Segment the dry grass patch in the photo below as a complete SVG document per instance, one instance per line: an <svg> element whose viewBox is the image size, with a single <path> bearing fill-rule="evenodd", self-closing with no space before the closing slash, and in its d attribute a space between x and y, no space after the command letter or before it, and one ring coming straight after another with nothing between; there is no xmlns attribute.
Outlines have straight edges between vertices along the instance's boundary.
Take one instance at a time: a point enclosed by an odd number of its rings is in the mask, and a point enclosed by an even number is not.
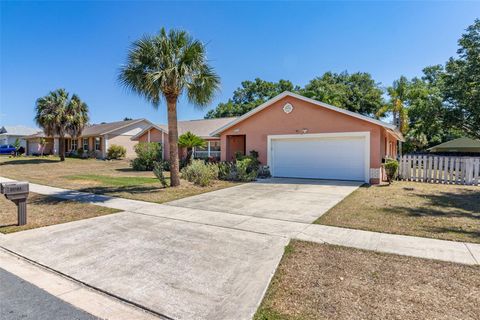
<svg viewBox="0 0 480 320"><path fill-rule="evenodd" d="M258 320L311 319L445 319L480 319L480 266L472 266L387 254L329 245L298 241L293 241L289 245L264 299L254 318Z"/></svg>
<svg viewBox="0 0 480 320"><path fill-rule="evenodd" d="M147 171L135 171L131 169L128 160L121 160L107 161L92 159L67 158L65 162L60 162L58 157L37 157L9 158L0 158L0 175L11 179L24 180L35 183L75 190L138 200L161 203L220 189L233 186L238 183L226 181L215 181L212 186L204 187L195 186L190 182L183 180L181 187L169 188L163 188L153 172ZM166 172L167 181L170 173Z"/></svg>
<svg viewBox="0 0 480 320"><path fill-rule="evenodd" d="M78 202L70 200L64 200L32 193L30 193L27 203L27 224L23 226L16 226L17 220L17 209L15 204L3 196L0 196L0 233L8 233L68 222L78 220L119 212L119 210L88 204Z"/></svg>
<svg viewBox="0 0 480 320"><path fill-rule="evenodd" d="M459 241L463 241L480 243L480 187L435 184L408 182L396 182L389 186L377 186L363 187L358 189L316 221L315 223L336 226L365 230Z"/></svg>

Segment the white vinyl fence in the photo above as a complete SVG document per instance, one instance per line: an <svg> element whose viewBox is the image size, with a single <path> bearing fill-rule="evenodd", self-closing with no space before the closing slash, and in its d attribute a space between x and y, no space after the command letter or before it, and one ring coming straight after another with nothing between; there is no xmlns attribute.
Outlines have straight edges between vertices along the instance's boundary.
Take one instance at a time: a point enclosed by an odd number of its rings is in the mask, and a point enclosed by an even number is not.
<svg viewBox="0 0 480 320"><path fill-rule="evenodd" d="M399 164L399 177L401 180L437 183L459 184L466 185L480 185L480 157L453 157L445 156L423 155L405 155L400 157Z"/></svg>

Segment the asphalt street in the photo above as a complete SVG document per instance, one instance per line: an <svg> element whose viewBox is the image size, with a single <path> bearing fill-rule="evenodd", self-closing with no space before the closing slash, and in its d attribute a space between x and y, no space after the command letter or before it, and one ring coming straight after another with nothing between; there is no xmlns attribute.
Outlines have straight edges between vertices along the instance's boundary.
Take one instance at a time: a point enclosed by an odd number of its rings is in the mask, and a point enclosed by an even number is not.
<svg viewBox="0 0 480 320"><path fill-rule="evenodd" d="M41 289L6 271L0 268L0 319L5 320L29 319L72 320L92 320L97 318L83 311L78 309Z"/></svg>

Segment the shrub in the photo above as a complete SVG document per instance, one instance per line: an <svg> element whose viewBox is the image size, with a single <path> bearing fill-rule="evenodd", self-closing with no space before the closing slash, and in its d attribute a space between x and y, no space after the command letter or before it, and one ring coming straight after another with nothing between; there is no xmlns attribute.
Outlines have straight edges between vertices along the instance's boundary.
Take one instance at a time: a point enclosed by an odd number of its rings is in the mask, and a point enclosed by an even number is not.
<svg viewBox="0 0 480 320"><path fill-rule="evenodd" d="M113 144L108 148L107 153L107 158L110 159L120 159L125 157L126 155L126 148L122 146Z"/></svg>
<svg viewBox="0 0 480 320"><path fill-rule="evenodd" d="M251 157L247 157L242 160L236 160L235 164L236 168L237 178L240 181L244 182L253 181L256 179L257 175L257 171L252 168L253 167L252 162L255 161L250 158Z"/></svg>
<svg viewBox="0 0 480 320"><path fill-rule="evenodd" d="M217 164L212 164L206 163L202 160L193 160L189 166L183 168L181 172L183 178L197 185L202 186L207 186L211 184L214 180L218 178L219 170Z"/></svg>
<svg viewBox="0 0 480 320"><path fill-rule="evenodd" d="M135 145L134 149L138 157L131 161L131 165L134 170L139 171L151 171L154 167L154 163L162 160L162 149L160 144L153 142L147 143L149 142L141 142Z"/></svg>
<svg viewBox="0 0 480 320"><path fill-rule="evenodd" d="M388 183L391 184L392 181L396 178L398 171L398 169L399 165L397 160L391 159L387 159L384 165L385 170L387 178Z"/></svg>
<svg viewBox="0 0 480 320"><path fill-rule="evenodd" d="M228 181L237 180L237 176L235 164L230 162L222 162L218 163L218 178L221 180L226 180Z"/></svg>
<svg viewBox="0 0 480 320"><path fill-rule="evenodd" d="M257 177L263 179L272 177L271 176L271 172L270 174L269 166L265 165L264 166L260 166L257 175Z"/></svg>
<svg viewBox="0 0 480 320"><path fill-rule="evenodd" d="M166 178L164 174L164 163L165 161L161 160L163 161L156 162L154 163L153 168L153 172L155 175L157 177L164 188L168 186Z"/></svg>

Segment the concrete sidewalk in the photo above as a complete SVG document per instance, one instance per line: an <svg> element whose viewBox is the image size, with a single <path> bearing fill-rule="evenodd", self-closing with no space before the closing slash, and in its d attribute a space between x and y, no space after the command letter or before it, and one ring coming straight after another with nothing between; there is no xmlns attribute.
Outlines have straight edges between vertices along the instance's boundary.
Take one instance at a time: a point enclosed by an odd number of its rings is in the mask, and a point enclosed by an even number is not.
<svg viewBox="0 0 480 320"><path fill-rule="evenodd" d="M30 190L36 193L74 200L136 213L201 224L279 236L314 242L326 243L382 252L467 264L480 264L480 244L449 241L409 236L398 235L311 224L240 215L236 214L179 207L172 206L86 193L35 184L30 184ZM0 177L0 182L13 180ZM2 240L7 237L0 237L0 245Z"/></svg>

